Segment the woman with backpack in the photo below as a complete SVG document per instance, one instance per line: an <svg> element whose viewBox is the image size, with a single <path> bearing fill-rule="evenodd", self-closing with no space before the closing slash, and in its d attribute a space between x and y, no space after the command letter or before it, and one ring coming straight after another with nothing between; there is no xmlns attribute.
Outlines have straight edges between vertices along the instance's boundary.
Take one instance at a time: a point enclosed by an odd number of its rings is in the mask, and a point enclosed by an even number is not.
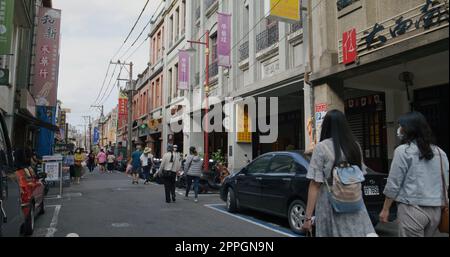
<svg viewBox="0 0 450 257"><path fill-rule="evenodd" d="M380 214L380 221L384 223L388 222L389 213L390 208L394 201L398 203L397 214L400 237L431 237L437 233L440 220L446 216L441 212L446 205L447 211L446 218L448 222L448 180L449 164L446 153L434 144L433 134L425 118L421 113L415 112L411 112L400 117L397 135L401 142L400 146L396 148L393 159L387 183L384 192L386 199L383 209ZM448 224L447 222L446 229L448 234Z"/></svg>
<svg viewBox="0 0 450 257"><path fill-rule="evenodd" d="M175 182L177 174L181 167L181 157L173 145L169 144L167 148L167 153L164 154L161 162L160 167L156 175L157 176L161 176L163 180L164 184L166 201L168 203L176 201L175 188Z"/></svg>
<svg viewBox="0 0 450 257"><path fill-rule="evenodd" d="M307 174L307 178L311 180L309 188L305 219L302 230L308 232L312 232L312 218L315 211L315 232L317 237L357 237L376 236L375 231L362 198L361 184L366 173L362 158L362 154L361 149L351 131L344 114L336 109L328 112L324 119L320 137L320 141L315 148L311 159Z"/></svg>

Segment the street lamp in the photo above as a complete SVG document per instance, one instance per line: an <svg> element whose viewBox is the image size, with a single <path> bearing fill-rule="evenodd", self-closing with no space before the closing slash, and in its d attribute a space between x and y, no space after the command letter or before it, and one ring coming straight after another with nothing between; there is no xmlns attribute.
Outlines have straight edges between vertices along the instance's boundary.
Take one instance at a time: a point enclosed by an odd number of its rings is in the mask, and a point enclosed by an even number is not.
<svg viewBox="0 0 450 257"><path fill-rule="evenodd" d="M186 49L187 52L191 53L195 53L196 51L192 46L192 44L198 44L205 45L206 49L205 50L205 57L206 59L205 64L206 68L205 75L205 89L204 87L205 93L205 120L208 121L207 117L209 109L208 97L209 91L209 57L210 53L209 44L209 39L210 31L208 30L204 34L206 39L205 42L199 40L195 41L191 40L186 41L191 44L190 48ZM207 129L208 131L208 123L207 121L204 125L204 152L205 150L204 157L204 168L207 172L209 169L209 139Z"/></svg>

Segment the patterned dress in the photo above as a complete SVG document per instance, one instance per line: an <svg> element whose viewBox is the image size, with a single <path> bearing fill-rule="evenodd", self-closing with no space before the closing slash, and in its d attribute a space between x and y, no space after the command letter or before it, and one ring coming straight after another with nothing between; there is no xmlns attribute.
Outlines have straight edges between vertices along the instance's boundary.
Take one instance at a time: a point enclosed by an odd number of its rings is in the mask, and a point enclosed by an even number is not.
<svg viewBox="0 0 450 257"><path fill-rule="evenodd" d="M328 179L330 175L333 167L335 157L333 143L330 138L319 143L315 149L308 169L307 178L319 183L322 183L317 201L315 210L316 224L316 237L365 237L370 234L374 234L375 230L372 224L366 208L358 213L345 214L335 213L331 206L328 197L328 192L324 181L323 170ZM366 174L365 166L363 164L363 172Z"/></svg>

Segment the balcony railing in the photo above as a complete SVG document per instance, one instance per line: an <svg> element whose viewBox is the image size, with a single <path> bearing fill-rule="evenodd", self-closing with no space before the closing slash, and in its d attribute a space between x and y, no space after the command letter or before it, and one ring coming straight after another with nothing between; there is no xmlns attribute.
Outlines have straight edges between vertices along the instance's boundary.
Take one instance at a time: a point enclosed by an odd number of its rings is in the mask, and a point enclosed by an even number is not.
<svg viewBox="0 0 450 257"><path fill-rule="evenodd" d="M273 45L279 41L279 33L278 24L271 27L270 27L259 34L258 34L256 38L257 52L258 52L267 48Z"/></svg>
<svg viewBox="0 0 450 257"><path fill-rule="evenodd" d="M337 0L337 7L338 11L340 11L346 7L354 3L360 1L358 0Z"/></svg>
<svg viewBox="0 0 450 257"><path fill-rule="evenodd" d="M217 76L218 74L219 69L218 68L218 61L216 61L218 60L214 61L210 64L209 69L209 76L212 77Z"/></svg>
<svg viewBox="0 0 450 257"><path fill-rule="evenodd" d="M207 10L217 2L219 0L204 0L205 10Z"/></svg>
<svg viewBox="0 0 450 257"><path fill-rule="evenodd" d="M248 58L249 58L249 42L248 41L244 42L239 48L240 56L240 61L242 61Z"/></svg>
<svg viewBox="0 0 450 257"><path fill-rule="evenodd" d="M196 21L200 19L201 11L200 5L196 10L195 13L195 19Z"/></svg>

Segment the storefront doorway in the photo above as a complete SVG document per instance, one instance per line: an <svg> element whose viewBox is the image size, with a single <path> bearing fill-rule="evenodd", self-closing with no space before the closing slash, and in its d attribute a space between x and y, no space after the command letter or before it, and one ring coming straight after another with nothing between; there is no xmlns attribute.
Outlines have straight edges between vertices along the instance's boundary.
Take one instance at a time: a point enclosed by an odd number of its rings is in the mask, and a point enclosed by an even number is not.
<svg viewBox="0 0 450 257"><path fill-rule="evenodd" d="M432 87L416 90L414 92L414 108L415 110L424 114L437 140L437 145L445 151L448 156L449 152L449 121L448 117L449 109L449 84L444 85Z"/></svg>

